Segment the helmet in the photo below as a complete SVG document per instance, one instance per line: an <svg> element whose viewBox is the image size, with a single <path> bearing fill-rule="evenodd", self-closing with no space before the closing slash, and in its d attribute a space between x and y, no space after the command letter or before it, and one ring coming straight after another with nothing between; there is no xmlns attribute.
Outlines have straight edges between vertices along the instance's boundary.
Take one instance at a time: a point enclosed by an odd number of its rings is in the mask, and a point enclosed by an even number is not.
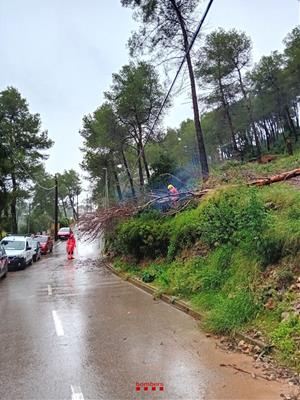
<svg viewBox="0 0 300 400"><path fill-rule="evenodd" d="M169 184L167 188L169 189L167 190L170 190L174 188L175 187L171 184Z"/></svg>

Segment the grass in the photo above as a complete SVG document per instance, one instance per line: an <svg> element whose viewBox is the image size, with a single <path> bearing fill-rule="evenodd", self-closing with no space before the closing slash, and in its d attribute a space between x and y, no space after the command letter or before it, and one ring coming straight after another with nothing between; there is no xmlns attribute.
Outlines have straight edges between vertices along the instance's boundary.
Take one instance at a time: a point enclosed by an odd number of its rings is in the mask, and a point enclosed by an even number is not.
<svg viewBox="0 0 300 400"><path fill-rule="evenodd" d="M233 184L242 184L258 178L268 177L282 172L291 170L300 167L300 149L296 149L293 156L284 155L276 156L277 158L273 161L267 164L259 164L258 162L246 163L241 164L239 161L228 161L223 164L213 167L211 171L211 176L206 186L213 187L230 183Z"/></svg>
<svg viewBox="0 0 300 400"><path fill-rule="evenodd" d="M173 295L188 301L194 309L201 312L204 316L203 325L207 330L217 333L228 334L238 330L259 329L276 348L281 362L300 370L300 321L293 316L292 310L297 299L290 287L300 273L300 191L286 183L280 183L267 187L249 188L242 183L241 185L216 188L211 194L203 199L198 207L183 212L173 217L163 218L149 215L131 219L119 225L115 241L112 245L119 256L115 264L118 269L137 277L156 286L159 292ZM219 169L218 182L226 175L231 182L244 182L250 176L265 176L300 167L299 152L291 157L285 156L268 165L250 164L239 166L229 163ZM265 306L271 298L276 308L269 309ZM282 312L290 312L288 320L282 320Z"/></svg>

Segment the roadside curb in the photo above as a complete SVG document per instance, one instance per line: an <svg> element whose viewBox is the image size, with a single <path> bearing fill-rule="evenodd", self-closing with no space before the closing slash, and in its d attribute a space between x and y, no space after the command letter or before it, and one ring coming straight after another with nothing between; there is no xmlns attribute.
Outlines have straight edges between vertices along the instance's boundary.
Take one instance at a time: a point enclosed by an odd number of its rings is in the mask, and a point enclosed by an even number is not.
<svg viewBox="0 0 300 400"><path fill-rule="evenodd" d="M194 310L185 302L177 299L171 296L164 294L159 295L155 287L136 278L126 276L124 273L117 270L109 263L107 261L103 260L104 265L114 274L121 278L121 279L129 282L135 286L143 290L149 294L153 295L153 298L157 298L167 303L181 311L189 315L200 322L202 318L202 314ZM271 348L270 344L267 344L260 340L255 339L247 335L240 332L235 332L234 337L240 340L242 340L252 345L257 346L262 350Z"/></svg>
<svg viewBox="0 0 300 400"><path fill-rule="evenodd" d="M167 303L189 315L198 320L201 320L202 316L198 311L192 310L186 302L177 299L171 296L164 294L160 294L162 295L157 294L157 289L151 285L147 283L145 283L140 280L136 278L131 277L127 277L124 273L116 270L110 263L104 262L106 267L113 273L118 276L122 279L127 281L145 291L150 294L155 298L157 298Z"/></svg>

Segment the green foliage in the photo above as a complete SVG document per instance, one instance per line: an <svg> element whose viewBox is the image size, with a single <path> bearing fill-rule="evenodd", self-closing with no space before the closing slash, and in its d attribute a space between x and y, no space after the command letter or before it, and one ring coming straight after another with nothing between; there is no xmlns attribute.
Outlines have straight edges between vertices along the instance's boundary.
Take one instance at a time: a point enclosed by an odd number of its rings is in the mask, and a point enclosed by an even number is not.
<svg viewBox="0 0 300 400"><path fill-rule="evenodd" d="M202 241L210 246L217 246L221 244L229 242L237 244L250 238L255 241L258 241L265 224L265 212L263 203L259 199L255 189L243 189L239 188L229 190L219 191L218 195L212 198L201 207L200 226L202 235L201 237Z"/></svg>
<svg viewBox="0 0 300 400"><path fill-rule="evenodd" d="M274 345L280 350L280 354L283 361L288 361L292 365L299 368L300 358L300 349L299 342L297 342L297 338L299 338L300 332L300 322L298 317L290 317L287 321L281 322L271 335L271 338Z"/></svg>
<svg viewBox="0 0 300 400"><path fill-rule="evenodd" d="M291 310L297 300L295 292L288 290L299 273L300 225L297 210L300 199L300 192L285 184L256 189L240 187L216 190L204 199L196 209L185 211L172 218L160 218L158 213L142 215L118 226L123 234L121 242L127 243L123 255L130 250L134 252L134 245L139 249L138 257L149 257L149 252L154 260L149 266L127 266L127 272L138 276L146 282L152 282L159 292L176 296L188 300L193 307L202 313L203 317L202 321L205 328L215 333L226 334L252 326L262 331L271 341L279 352L282 361L296 367L299 363L299 321L293 317ZM193 250L196 241L198 245L204 242L210 246L202 256L195 256ZM269 310L265 305L271 297L277 306L274 310ZM291 312L291 319L281 322L283 312ZM160 237L163 231L163 251L159 249ZM129 247L126 240L131 240Z"/></svg>
<svg viewBox="0 0 300 400"><path fill-rule="evenodd" d="M30 113L28 103L14 87L9 87L0 93L0 188L0 229L3 224L11 231L17 233L18 229L17 212L16 213L17 203L29 197L28 187L28 183L35 180L35 175L39 172L43 160L47 158L45 151L51 147L53 143L48 137L47 131L41 131L41 122L40 115ZM10 218L7 217L10 210Z"/></svg>
<svg viewBox="0 0 300 400"><path fill-rule="evenodd" d="M140 270L137 265L130 263L118 258L116 258L114 262L114 269L115 267L118 271L126 273L129 275L138 275L140 272Z"/></svg>
<svg viewBox="0 0 300 400"><path fill-rule="evenodd" d="M149 220L140 217L135 219L126 221L119 225L116 231L116 239L113 243L113 249L118 253L126 255L131 255L137 258L138 260L142 258L153 258L161 254L165 254L167 252L168 240L168 236L166 230L162 228L161 224L155 220Z"/></svg>
<svg viewBox="0 0 300 400"><path fill-rule="evenodd" d="M203 267L199 272L199 278L201 283L200 287L201 291L206 292L215 291L221 288L226 282L229 278L231 274L230 268L232 256L233 249L231 245L226 245L219 248L214 252L206 259Z"/></svg>
<svg viewBox="0 0 300 400"><path fill-rule="evenodd" d="M199 236L198 228L199 230L198 214L198 210L190 210L175 216L174 218L169 221L168 226L169 230L170 242L168 249L168 260L170 261L185 248L191 247L196 241Z"/></svg>
<svg viewBox="0 0 300 400"><path fill-rule="evenodd" d="M259 308L252 293L248 291L240 291L229 297L219 297L219 301L212 310L205 322L206 327L210 330L216 333L229 333L238 328L253 318L256 314Z"/></svg>

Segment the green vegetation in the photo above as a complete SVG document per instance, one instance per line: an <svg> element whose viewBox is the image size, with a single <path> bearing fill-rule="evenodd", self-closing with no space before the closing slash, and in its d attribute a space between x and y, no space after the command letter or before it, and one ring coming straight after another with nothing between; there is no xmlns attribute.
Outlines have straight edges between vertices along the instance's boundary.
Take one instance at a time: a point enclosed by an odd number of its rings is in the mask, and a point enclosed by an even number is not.
<svg viewBox="0 0 300 400"><path fill-rule="evenodd" d="M268 177L278 174L285 171L289 171L299 167L300 153L300 149L296 147L294 154L290 156L286 154L284 155L274 154L275 159L268 163L264 164L253 162L242 163L232 160L216 165L212 168L210 178L206 185L208 187L212 187L226 184L237 184L248 183L252 180Z"/></svg>
<svg viewBox="0 0 300 400"><path fill-rule="evenodd" d="M242 185L215 189L194 208L180 213L173 217L162 217L156 214L143 214L120 223L110 241L110 246L118 260L117 265L118 269L155 285L159 293L165 293L185 299L196 309L203 313L203 326L208 330L216 333L229 334L237 330L245 330L256 327L262 331L266 339L274 345L281 361L298 368L300 364L300 349L299 344L300 324L294 310L297 299L296 279L299 275L300 221L299 217L300 191L285 182L268 187L250 188ZM287 313L284 320L282 313Z"/></svg>

